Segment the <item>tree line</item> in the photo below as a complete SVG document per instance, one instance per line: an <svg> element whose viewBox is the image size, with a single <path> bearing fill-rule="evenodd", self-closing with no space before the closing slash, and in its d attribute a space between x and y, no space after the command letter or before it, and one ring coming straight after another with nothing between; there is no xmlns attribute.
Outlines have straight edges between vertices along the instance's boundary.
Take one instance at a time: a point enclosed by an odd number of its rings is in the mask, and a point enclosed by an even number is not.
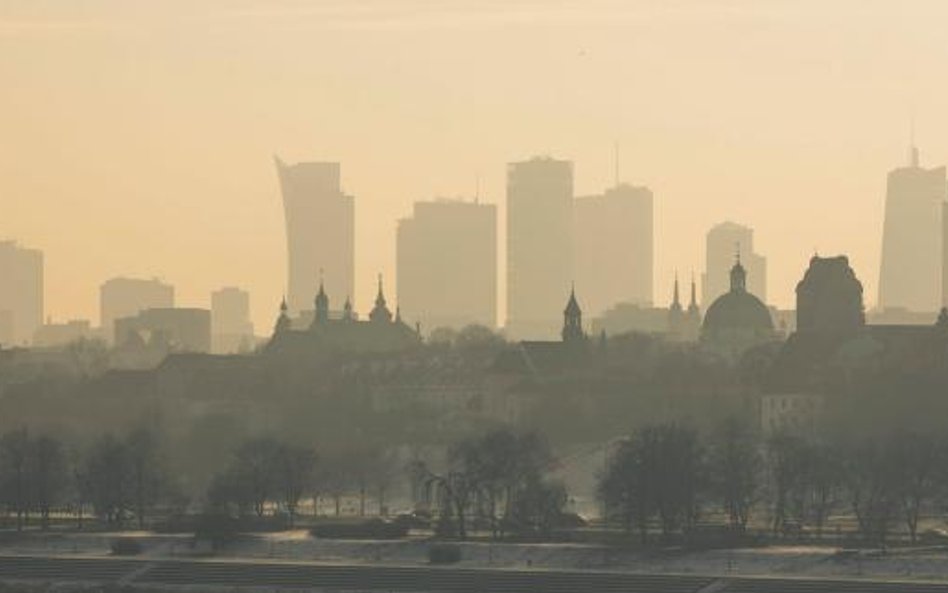
<svg viewBox="0 0 948 593"><path fill-rule="evenodd" d="M710 524L724 525L731 534L745 533L752 522L775 536L798 535L806 530L816 537L823 536L829 517L838 515L853 520L857 534L865 541L881 545L898 532L917 542L920 522L927 516L942 517L948 501L948 441L933 433L904 431L856 436L823 436L813 433L780 431L766 435L759 434L750 423L731 417L704 433L681 423L656 423L641 427L615 446L597 485L607 521L620 526L646 544L654 534L665 538L693 533Z"/></svg>

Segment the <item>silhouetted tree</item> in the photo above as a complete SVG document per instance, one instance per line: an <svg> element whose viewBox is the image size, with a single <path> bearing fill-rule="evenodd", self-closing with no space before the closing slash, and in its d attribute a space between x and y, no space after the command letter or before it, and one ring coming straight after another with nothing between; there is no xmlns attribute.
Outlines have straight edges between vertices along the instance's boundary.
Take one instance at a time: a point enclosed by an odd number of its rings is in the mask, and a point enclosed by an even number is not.
<svg viewBox="0 0 948 593"><path fill-rule="evenodd" d="M41 527L45 531L49 526L50 512L53 506L62 500L68 480L68 476L66 459L61 442L53 437L44 435L33 440L31 444L30 469L29 468L33 504L40 515Z"/></svg>
<svg viewBox="0 0 948 593"><path fill-rule="evenodd" d="M8 509L12 509L16 516L16 525L17 531L21 531L29 508L29 476L30 438L28 431L23 427L9 432L0 437L0 492Z"/></svg>
<svg viewBox="0 0 948 593"><path fill-rule="evenodd" d="M159 499L167 485L168 480L160 459L158 437L153 431L145 428L139 428L129 434L125 441L130 474L130 485L134 502L136 515L139 529L144 529L147 514L150 509Z"/></svg>
<svg viewBox="0 0 948 593"><path fill-rule="evenodd" d="M133 500L132 467L125 443L120 441L110 434L98 438L89 451L86 470L89 488L89 498L99 516L104 516L109 524L116 523L120 528L123 524L126 512L131 506Z"/></svg>
<svg viewBox="0 0 948 593"><path fill-rule="evenodd" d="M315 451L309 448L286 445L281 445L277 451L278 479L282 499L290 518L290 526L294 523L299 502L305 492L312 489L317 457Z"/></svg>
<svg viewBox="0 0 948 593"><path fill-rule="evenodd" d="M742 530L746 528L757 494L760 468L760 459L758 438L749 422L736 417L730 417L721 423L714 432L710 454L711 473L714 477L714 488L732 527Z"/></svg>

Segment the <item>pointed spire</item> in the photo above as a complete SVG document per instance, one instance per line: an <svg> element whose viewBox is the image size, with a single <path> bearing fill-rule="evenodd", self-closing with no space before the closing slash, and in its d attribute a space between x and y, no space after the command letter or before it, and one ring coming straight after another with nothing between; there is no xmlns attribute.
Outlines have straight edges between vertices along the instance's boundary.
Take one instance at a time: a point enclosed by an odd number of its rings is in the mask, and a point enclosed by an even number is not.
<svg viewBox="0 0 948 593"><path fill-rule="evenodd" d="M347 295L344 305L343 310L343 319L346 321L352 321L354 318L353 309L350 297Z"/></svg>
<svg viewBox="0 0 948 593"><path fill-rule="evenodd" d="M696 292L696 285L694 272L693 271L691 276L690 297L690 302L689 307L697 307Z"/></svg>
<svg viewBox="0 0 948 593"><path fill-rule="evenodd" d="M383 277L380 272L378 275L378 290L376 300L376 306L383 306L387 303L384 296L383 285Z"/></svg>
<svg viewBox="0 0 948 593"><path fill-rule="evenodd" d="M378 322L392 322L392 314L387 307L383 289L382 276L381 272L378 276L378 292L373 310L370 312L369 317L371 321Z"/></svg>
<svg viewBox="0 0 948 593"><path fill-rule="evenodd" d="M680 299L679 282L678 273L676 269L674 281L673 302L673 306L680 307Z"/></svg>
<svg viewBox="0 0 948 593"><path fill-rule="evenodd" d="M291 321L288 314L288 307L285 295L284 295L281 301L280 308L280 312L274 328L274 334L279 334L291 329Z"/></svg>

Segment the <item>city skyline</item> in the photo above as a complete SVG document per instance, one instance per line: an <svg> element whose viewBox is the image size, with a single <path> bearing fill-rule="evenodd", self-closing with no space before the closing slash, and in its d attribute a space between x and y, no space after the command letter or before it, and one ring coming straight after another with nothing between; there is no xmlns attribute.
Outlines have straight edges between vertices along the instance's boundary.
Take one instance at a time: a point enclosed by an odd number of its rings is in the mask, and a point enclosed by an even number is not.
<svg viewBox="0 0 948 593"><path fill-rule="evenodd" d="M878 3L841 2L829 8L808 3L747 7L739 14L702 9L624 8L593 1L585 18L575 19L569 9L524 8L516 15L491 7L477 9L482 18L455 27L456 6L421 15L396 6L388 23L349 15L328 23L305 13L254 19L227 14L222 3L209 1L201 11L173 1L164 8L131 8L99 18L117 3L105 0L81 13L49 7L12 8L0 18L0 37L5 49L0 71L12 84L0 103L9 140L0 149L0 203L9 212L0 233L46 253L49 313L54 319L95 318L96 286L113 275L159 276L180 288L180 302L205 306L213 288L244 284L253 295L253 322L268 327L285 286L285 242L279 192L270 159L275 151L289 160L330 160L344 163L343 186L357 198L356 300L364 310L374 296L374 279L379 271L394 279L394 223L416 199L439 195L471 195L479 181L483 202L496 204L503 224L504 163L544 153L576 162L576 194L595 193L615 182L613 145L619 142L621 180L651 187L656 195L655 300L661 303L670 292L673 273L701 272L703 232L723 219L749 223L769 261L769 301L790 307L796 276L812 253L848 253L865 284L868 307L876 302L886 172L904 160L911 111L917 113L920 146L928 164L948 162L948 92L932 73L945 58L935 2L920 2L896 12ZM488 33L497 45L474 53L465 48ZM743 27L766 27L767 37L731 35ZM222 24L209 44L201 28L209 21ZM802 88L820 89L793 104L784 101ZM500 292L504 292L504 245L500 245ZM472 64L462 73L453 66L461 59ZM235 53L248 59L230 67ZM127 31L152 33L130 38Z"/></svg>

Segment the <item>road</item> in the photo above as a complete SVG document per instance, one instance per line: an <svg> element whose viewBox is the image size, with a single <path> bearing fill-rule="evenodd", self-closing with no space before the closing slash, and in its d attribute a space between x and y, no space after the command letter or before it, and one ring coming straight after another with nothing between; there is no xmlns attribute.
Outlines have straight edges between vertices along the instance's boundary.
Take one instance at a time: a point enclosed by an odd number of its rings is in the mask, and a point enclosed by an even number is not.
<svg viewBox="0 0 948 593"><path fill-rule="evenodd" d="M948 593L948 584L827 580L631 574L627 573L531 570L470 569L420 566L412 567L308 564L304 563L231 561L219 560L130 559L101 557L84 557L0 556L0 581L82 582L102 584L117 583L125 585L172 586L263 587L271 589L348 590L399 592L456 593L794 593Z"/></svg>

